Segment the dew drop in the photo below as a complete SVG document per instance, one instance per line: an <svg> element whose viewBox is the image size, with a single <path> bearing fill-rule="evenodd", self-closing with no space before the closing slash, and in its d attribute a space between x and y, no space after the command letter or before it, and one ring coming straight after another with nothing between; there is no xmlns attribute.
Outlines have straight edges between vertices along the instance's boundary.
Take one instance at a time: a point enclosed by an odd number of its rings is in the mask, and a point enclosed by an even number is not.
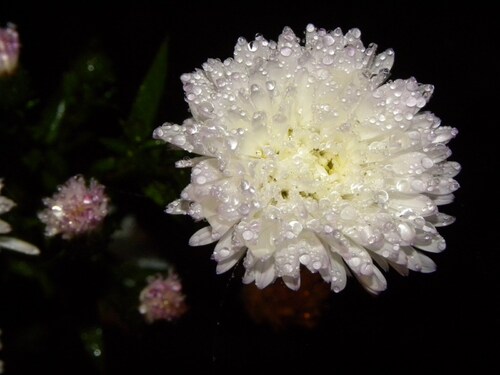
<svg viewBox="0 0 500 375"><path fill-rule="evenodd" d="M250 183L248 181L244 180L242 180L241 183L241 189L245 191L249 189L250 187Z"/></svg>
<svg viewBox="0 0 500 375"><path fill-rule="evenodd" d="M309 255L308 254L304 254L300 256L299 259L300 262L305 265L308 265L311 259Z"/></svg>
<svg viewBox="0 0 500 375"><path fill-rule="evenodd" d="M247 230L242 233L242 235L243 239L247 241L248 241L254 238L254 233L252 231L248 230Z"/></svg>
<svg viewBox="0 0 500 375"><path fill-rule="evenodd" d="M288 47L285 47L280 50L281 55L287 57L291 55L292 53L292 49Z"/></svg>
<svg viewBox="0 0 500 375"><path fill-rule="evenodd" d="M268 81L267 80L266 85L267 90L272 91L275 89L275 82L273 81Z"/></svg>
<svg viewBox="0 0 500 375"><path fill-rule="evenodd" d="M373 266L369 263L365 263L361 265L360 270L361 274L368 276L372 274L373 274Z"/></svg>
<svg viewBox="0 0 500 375"><path fill-rule="evenodd" d="M434 164L432 160L430 158L424 157L421 161L422 166L427 169L432 167Z"/></svg>
<svg viewBox="0 0 500 375"><path fill-rule="evenodd" d="M440 240L438 243L438 248L441 252L442 251L446 249L446 242L444 240Z"/></svg>
<svg viewBox="0 0 500 375"><path fill-rule="evenodd" d="M346 206L341 212L340 214L341 218L347 220L354 219L356 216L356 211L353 207L349 206Z"/></svg>
<svg viewBox="0 0 500 375"><path fill-rule="evenodd" d="M249 51L253 52L257 51L258 47L258 43L253 42L249 42L251 43L248 43L247 47Z"/></svg>
<svg viewBox="0 0 500 375"><path fill-rule="evenodd" d="M172 143L176 144L174 145L183 146L186 142L186 137L184 135L180 134L175 136L174 137Z"/></svg>
<svg viewBox="0 0 500 375"><path fill-rule="evenodd" d="M206 183L207 181L206 177L202 175L197 177L196 176L195 180L197 184L202 185Z"/></svg>
<svg viewBox="0 0 500 375"><path fill-rule="evenodd" d="M330 34L326 34L328 35L325 35L323 39L324 43L326 46L330 46L334 44L335 40Z"/></svg>
<svg viewBox="0 0 500 375"><path fill-rule="evenodd" d="M345 47L345 51L347 56L352 57L355 55L356 49L355 47L349 45Z"/></svg>
<svg viewBox="0 0 500 375"><path fill-rule="evenodd" d="M228 143L229 147L231 150L235 150L236 149L238 145L238 141L237 140L233 138L229 138Z"/></svg>
<svg viewBox="0 0 500 375"><path fill-rule="evenodd" d="M411 96L406 102L406 105L409 107L414 107L417 103L417 99L415 97Z"/></svg>
<svg viewBox="0 0 500 375"><path fill-rule="evenodd" d="M361 263L361 261L359 257L352 257L352 258L348 260L348 264L352 267L356 267L360 265Z"/></svg>
<svg viewBox="0 0 500 375"><path fill-rule="evenodd" d="M325 56L322 60L323 64L326 65L330 65L332 64L334 60L333 61L333 57L328 55L329 56Z"/></svg>
<svg viewBox="0 0 500 375"><path fill-rule="evenodd" d="M155 130L153 134L154 138L162 138L164 134L163 130L159 128L155 129Z"/></svg>

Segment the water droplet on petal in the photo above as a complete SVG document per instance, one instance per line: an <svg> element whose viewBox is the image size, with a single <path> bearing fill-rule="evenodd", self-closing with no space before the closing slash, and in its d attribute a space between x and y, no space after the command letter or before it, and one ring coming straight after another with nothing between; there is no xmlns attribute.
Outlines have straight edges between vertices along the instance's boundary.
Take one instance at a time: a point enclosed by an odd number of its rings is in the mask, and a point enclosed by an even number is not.
<svg viewBox="0 0 500 375"><path fill-rule="evenodd" d="M266 85L267 90L272 91L275 89L275 82L273 81L268 81L267 80Z"/></svg>
<svg viewBox="0 0 500 375"><path fill-rule="evenodd" d="M285 56L286 57L290 56L292 53L292 49L288 47L285 47L280 50L281 55Z"/></svg>
<svg viewBox="0 0 500 375"><path fill-rule="evenodd" d="M300 264L301 263L305 265L308 265L311 259L310 255L304 254L299 257Z"/></svg>

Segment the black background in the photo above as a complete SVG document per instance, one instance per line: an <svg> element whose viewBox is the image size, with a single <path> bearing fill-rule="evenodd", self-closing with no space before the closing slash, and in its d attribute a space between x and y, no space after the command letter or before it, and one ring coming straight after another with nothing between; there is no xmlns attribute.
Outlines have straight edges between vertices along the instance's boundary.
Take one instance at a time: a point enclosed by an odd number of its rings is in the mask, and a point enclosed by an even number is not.
<svg viewBox="0 0 500 375"><path fill-rule="evenodd" d="M302 367L334 374L355 373L369 369L376 373L444 373L456 368L473 370L478 373L494 373L498 366L494 357L499 348L499 306L498 206L498 166L496 129L498 125L498 63L494 55L497 43L493 21L493 10L476 4L463 8L453 3L428 5L418 2L306 2L298 6L287 2L247 3L240 5L198 5L183 1L106 5L80 1L75 5L36 5L2 0L0 7L0 23L15 22L23 38L22 62L32 73L40 90L49 92L78 53L92 39L98 39L118 70L123 102L130 101L161 42L169 36L169 64L167 91L161 113L162 121L179 122L188 115L179 76L198 67L209 57L228 58L239 35L251 40L257 32L274 41L286 24L300 36L309 22L326 29L359 27L364 43L376 42L380 49L393 48L397 53L392 78L416 77L419 82L435 84L436 89L427 109L437 114L445 124L457 127L461 133L451 144L453 156L464 167L458 178L461 185L455 202L443 210L458 217L457 222L442 231L448 246L445 252L433 257L439 269L432 275L412 274L406 279L392 272L388 274L389 289L376 299L367 294L352 279L344 292L331 296L330 313L314 331L296 329L280 332L252 323L242 310L239 294L240 280L229 275L215 276L209 248L186 248L191 229L160 228L167 244L182 250L175 257L190 296L192 309L186 318L173 327L164 325L148 327L138 336L111 332L106 340L107 373L184 373L189 369L205 369L199 373L225 372L249 369L267 372L270 368L287 371ZM63 374L93 373L85 358L59 333L37 347L14 353L4 350L10 374L33 373L43 370ZM20 313L21 319L39 319L34 302L25 305L33 310ZM0 322L6 339L17 334ZM45 319L58 330L62 328L49 318ZM153 219L161 220L162 213Z"/></svg>

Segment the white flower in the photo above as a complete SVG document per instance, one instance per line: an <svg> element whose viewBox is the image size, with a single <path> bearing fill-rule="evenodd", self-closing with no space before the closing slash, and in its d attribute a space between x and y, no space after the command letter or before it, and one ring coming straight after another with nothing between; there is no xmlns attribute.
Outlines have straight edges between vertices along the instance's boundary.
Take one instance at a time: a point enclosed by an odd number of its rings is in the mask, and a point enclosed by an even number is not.
<svg viewBox="0 0 500 375"><path fill-rule="evenodd" d="M8 249L13 250L27 254L34 255L39 254L39 249L33 245L21 240L11 237L2 235L11 232L11 226L6 222L0 219L0 248L4 248ZM0 215L5 213L11 210L15 205L13 201L5 197L0 195ZM3 182L0 178L0 193L3 186Z"/></svg>
<svg viewBox="0 0 500 375"><path fill-rule="evenodd" d="M243 255L246 271L243 281L263 288L280 276L292 290L300 287L300 265L320 274L336 293L345 287L347 275L354 275L369 292L378 293L386 288L386 280L376 264L385 271L391 266L404 276L410 271L433 272L436 263L416 249L434 253L445 250L445 242L435 228L453 223L453 218L438 211L438 206L453 201L453 193L460 185L452 178L460 171L459 163L445 161L452 154L445 144L457 134L457 129L440 125L440 120L429 112L419 112L432 95L433 86L418 84L414 78L386 82L395 54L390 49L377 55L375 43L364 48L358 29L351 29L344 36L340 28L330 32L307 25L305 45L286 27L276 43L259 36L251 43L240 37L235 48L234 57L224 61L208 60L201 69L181 77L192 115L182 126L167 124L155 129L154 136L201 157L179 161L177 167L192 167L191 182L182 192L181 197L166 208L168 213L189 215L198 220L204 219L210 224L193 235L189 244L196 246L218 241L214 253L218 273L228 271Z"/></svg>

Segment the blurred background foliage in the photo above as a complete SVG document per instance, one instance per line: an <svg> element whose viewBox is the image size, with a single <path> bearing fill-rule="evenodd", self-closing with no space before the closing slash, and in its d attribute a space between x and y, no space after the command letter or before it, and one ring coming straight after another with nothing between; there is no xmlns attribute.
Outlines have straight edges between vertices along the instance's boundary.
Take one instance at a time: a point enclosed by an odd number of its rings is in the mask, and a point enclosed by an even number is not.
<svg viewBox="0 0 500 375"><path fill-rule="evenodd" d="M38 91L30 71L21 64L14 74L0 78L0 155L2 176L6 185L2 193L19 204L6 218L13 226L15 236L36 244L41 250L41 255L35 258L4 251L0 253L0 299L2 303L0 319L8 346L1 352L7 373L31 373L38 369L62 374L71 367L71 373L100 373L131 370L134 360L123 366L118 358L142 345L141 339L154 340L155 332L148 338L147 327L137 309L139 293L146 284L146 276L172 271L177 251L186 247L185 242L176 248L177 239L170 236L167 228L172 225L182 229L183 221L163 214L164 205L175 198L188 181L187 172L174 170L174 162L185 155L151 138L152 131L159 123L158 112L163 100L168 68L168 41L164 39L131 99L120 96L115 64L101 47L98 40L91 39L54 82L50 90ZM111 201L111 213L99 232L67 241L58 238L43 238L43 225L35 216L42 208L42 198L52 195L61 184L75 174L96 178L106 189ZM171 339L182 323L157 323L154 331L168 331ZM172 350L173 342L149 350L151 354ZM121 353L113 358L113 341L121 342L125 336L131 342L116 346ZM176 347L182 347L182 338L177 337ZM146 361L140 367L147 372L148 365ZM151 368L157 368L158 364L150 361Z"/></svg>

